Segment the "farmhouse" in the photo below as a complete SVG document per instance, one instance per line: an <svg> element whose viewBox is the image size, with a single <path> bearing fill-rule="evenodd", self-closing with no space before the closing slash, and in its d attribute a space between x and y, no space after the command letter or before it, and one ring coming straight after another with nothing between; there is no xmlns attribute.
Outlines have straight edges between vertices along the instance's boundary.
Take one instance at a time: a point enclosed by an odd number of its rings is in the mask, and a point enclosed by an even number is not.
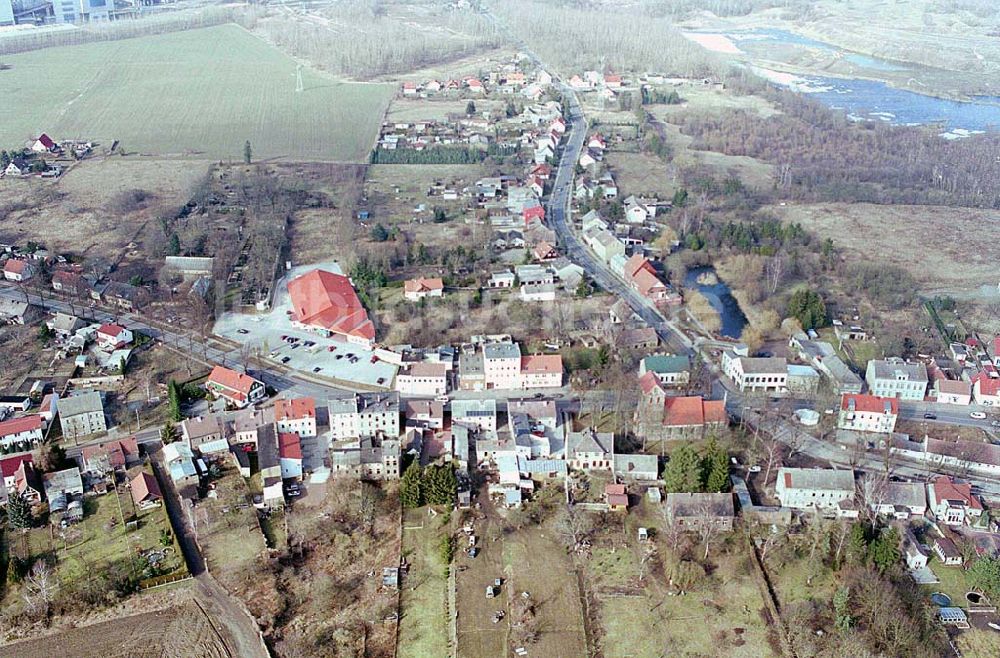
<svg viewBox="0 0 1000 658"><path fill-rule="evenodd" d="M934 386L935 397L937 402L943 404L951 404L965 406L971 404L972 398L972 386L970 382L959 380L936 379Z"/></svg>
<svg viewBox="0 0 1000 658"><path fill-rule="evenodd" d="M370 349L374 345L375 328L347 277L318 269L295 278L287 284L291 301L293 323L304 328L318 330L327 334L342 336L349 342Z"/></svg>
<svg viewBox="0 0 1000 658"><path fill-rule="evenodd" d="M580 432L569 432L566 441L566 460L570 468L584 471L597 470L612 470L614 463L613 433L599 433L591 427Z"/></svg>
<svg viewBox="0 0 1000 658"><path fill-rule="evenodd" d="M923 516L927 509L925 485L918 482L887 482L884 487L884 491L879 492L873 500L869 501L869 507L878 514L894 517L899 520L905 520L911 516Z"/></svg>
<svg viewBox="0 0 1000 658"><path fill-rule="evenodd" d="M43 133L31 144L31 150L36 153L40 153L53 152L59 150L57 145L47 134Z"/></svg>
<svg viewBox="0 0 1000 658"><path fill-rule="evenodd" d="M733 493L668 493L664 506L667 519L673 524L685 530L697 530L707 526L714 527L722 531L728 532L732 530L735 516Z"/></svg>
<svg viewBox="0 0 1000 658"><path fill-rule="evenodd" d="M29 260L15 259L9 259L5 262L3 273L6 280L14 282L25 282L33 278L36 274L36 270L33 264Z"/></svg>
<svg viewBox="0 0 1000 658"><path fill-rule="evenodd" d="M995 407L1000 405L1000 378L990 378L984 371L980 371L972 380L973 388L973 395L976 403L981 405Z"/></svg>
<svg viewBox="0 0 1000 658"><path fill-rule="evenodd" d="M211 413L204 416L197 416L185 419L181 424L181 430L182 440L192 449L198 449L203 444L218 440L224 437L225 433L224 424L220 417Z"/></svg>
<svg viewBox="0 0 1000 658"><path fill-rule="evenodd" d="M404 298L410 301L418 301L427 297L442 297L444 288L443 282L441 278L423 278L418 278L406 280L404 284Z"/></svg>
<svg viewBox="0 0 1000 658"><path fill-rule="evenodd" d="M80 456L81 467L83 472L103 476L108 475L135 465L141 462L138 445L134 436L126 439L115 440L84 446Z"/></svg>
<svg viewBox="0 0 1000 658"><path fill-rule="evenodd" d="M264 383L249 376L221 366L215 366L209 376L205 384L206 389L216 396L225 400L227 404L236 408L241 408L266 398L266 389Z"/></svg>
<svg viewBox="0 0 1000 658"><path fill-rule="evenodd" d="M640 481L655 481L659 476L658 459L656 455L631 454L615 454L613 472L616 477Z"/></svg>
<svg viewBox="0 0 1000 658"><path fill-rule="evenodd" d="M26 301L4 297L0 297L0 323L19 325L31 324L43 314L39 307L31 305Z"/></svg>

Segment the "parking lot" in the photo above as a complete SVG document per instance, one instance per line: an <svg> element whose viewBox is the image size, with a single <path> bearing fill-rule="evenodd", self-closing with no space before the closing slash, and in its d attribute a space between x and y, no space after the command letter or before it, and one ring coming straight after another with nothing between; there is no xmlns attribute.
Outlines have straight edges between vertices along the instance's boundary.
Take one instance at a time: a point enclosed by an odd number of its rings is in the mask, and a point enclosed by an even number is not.
<svg viewBox="0 0 1000 658"><path fill-rule="evenodd" d="M291 308L287 291L287 281L317 267L340 274L341 270L335 262L294 268L277 283L273 308L267 313L248 314L228 312L221 316L215 326L215 334L251 346L263 357L316 377L323 377L371 388L391 388L397 369L395 365L376 359L374 353L336 337L326 338L312 332L293 328L288 318Z"/></svg>

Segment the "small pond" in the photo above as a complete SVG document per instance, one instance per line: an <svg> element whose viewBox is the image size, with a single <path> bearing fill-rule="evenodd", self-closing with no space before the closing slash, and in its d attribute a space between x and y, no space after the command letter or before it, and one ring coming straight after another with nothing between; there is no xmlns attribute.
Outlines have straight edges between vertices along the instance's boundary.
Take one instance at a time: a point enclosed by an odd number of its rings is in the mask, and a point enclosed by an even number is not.
<svg viewBox="0 0 1000 658"><path fill-rule="evenodd" d="M748 322L737 301L732 295L728 286L718 278L713 267L708 266L689 269L685 276L684 283L685 287L697 290L705 296L711 305L721 315L721 335L738 339Z"/></svg>

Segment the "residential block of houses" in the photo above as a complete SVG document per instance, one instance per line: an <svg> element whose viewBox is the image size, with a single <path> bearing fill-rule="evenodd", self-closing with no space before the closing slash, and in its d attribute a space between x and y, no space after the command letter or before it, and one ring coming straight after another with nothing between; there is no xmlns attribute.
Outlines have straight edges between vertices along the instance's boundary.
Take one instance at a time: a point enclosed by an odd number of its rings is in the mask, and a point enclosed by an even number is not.
<svg viewBox="0 0 1000 658"><path fill-rule="evenodd" d="M973 494L971 485L967 483L957 483L947 476L937 476L927 487L927 496L930 510L939 522L952 526L958 526L970 523L979 518L983 512L983 505L977 496Z"/></svg>
<svg viewBox="0 0 1000 658"><path fill-rule="evenodd" d="M328 404L331 433L331 437L335 440L380 436L396 439L400 433L400 398L397 392L388 393L358 393L345 399L331 399Z"/></svg>
<svg viewBox="0 0 1000 658"><path fill-rule="evenodd" d="M317 436L316 404L314 399L310 397L303 397L299 398L283 398L275 401L274 414L276 426L279 433L293 433L302 438L309 438Z"/></svg>
<svg viewBox="0 0 1000 658"><path fill-rule="evenodd" d="M38 413L15 418L0 422L0 446L7 450L29 450L42 441L44 437L42 417Z"/></svg>
<svg viewBox="0 0 1000 658"><path fill-rule="evenodd" d="M58 407L58 413L63 435L67 437L78 437L107 431L107 426L101 393L93 391L60 399Z"/></svg>

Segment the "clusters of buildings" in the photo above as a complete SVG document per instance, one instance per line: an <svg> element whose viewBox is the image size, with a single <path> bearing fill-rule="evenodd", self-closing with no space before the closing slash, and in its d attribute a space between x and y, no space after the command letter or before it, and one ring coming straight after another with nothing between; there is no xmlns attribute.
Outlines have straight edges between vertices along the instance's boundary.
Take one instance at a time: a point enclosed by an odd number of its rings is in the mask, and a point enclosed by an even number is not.
<svg viewBox="0 0 1000 658"><path fill-rule="evenodd" d="M518 344L504 337L484 337L483 340L463 345L459 351L458 374L458 386L460 390L481 391L498 389L507 390L521 390L547 388L559 388L562 384L563 371L562 358L559 354L524 355Z"/></svg>

